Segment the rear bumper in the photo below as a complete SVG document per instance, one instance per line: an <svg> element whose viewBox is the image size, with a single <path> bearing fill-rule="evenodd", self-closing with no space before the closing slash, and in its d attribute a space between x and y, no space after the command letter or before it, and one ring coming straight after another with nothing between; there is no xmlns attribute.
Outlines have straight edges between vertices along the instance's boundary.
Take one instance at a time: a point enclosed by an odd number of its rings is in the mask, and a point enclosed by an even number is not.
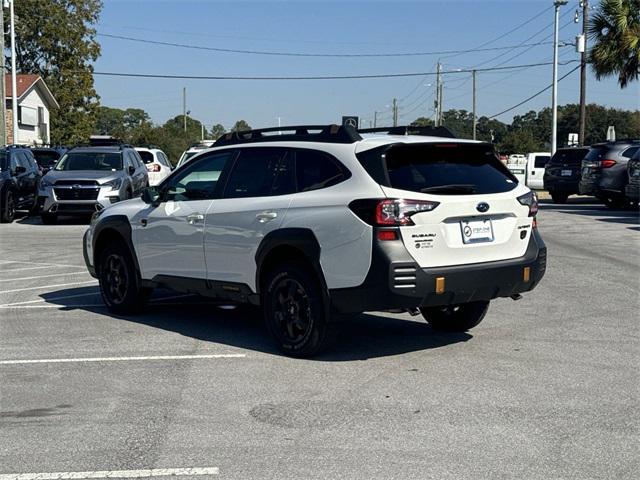
<svg viewBox="0 0 640 480"><path fill-rule="evenodd" d="M597 188L598 184L597 179L584 180L584 179L579 182L579 193L582 195L595 195L598 189Z"/></svg>
<svg viewBox="0 0 640 480"><path fill-rule="evenodd" d="M580 179L563 179L562 177L548 176L544 176L544 189L550 192L556 192L570 194L575 194L579 193L579 187Z"/></svg>
<svg viewBox="0 0 640 480"><path fill-rule="evenodd" d="M338 313L353 313L357 312L458 304L481 300L489 300L500 297L508 297L515 294L533 290L544 276L546 268L546 246L535 229L524 256L514 259L475 264L436 268L420 268L413 260L401 242L378 242L374 244L372 263L372 267L363 284L357 287L330 290L332 309ZM436 280L443 276L445 285L442 293L436 293ZM525 281L525 267L529 268L529 280Z"/></svg>

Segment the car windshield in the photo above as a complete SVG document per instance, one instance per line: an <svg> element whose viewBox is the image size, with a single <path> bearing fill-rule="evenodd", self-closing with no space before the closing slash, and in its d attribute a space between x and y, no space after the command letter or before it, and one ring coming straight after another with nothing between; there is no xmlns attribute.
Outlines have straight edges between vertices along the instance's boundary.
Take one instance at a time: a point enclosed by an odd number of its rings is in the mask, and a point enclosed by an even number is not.
<svg viewBox="0 0 640 480"><path fill-rule="evenodd" d="M141 151L139 150L138 152L142 159L145 164L149 164L154 162L154 154L148 151Z"/></svg>
<svg viewBox="0 0 640 480"><path fill-rule="evenodd" d="M47 168L53 167L60 157L60 154L54 150L33 150L33 154L39 166Z"/></svg>
<svg viewBox="0 0 640 480"><path fill-rule="evenodd" d="M120 153L108 152L71 152L66 154L56 165L55 170L62 171L92 170L101 171L111 171L122 170L122 157Z"/></svg>

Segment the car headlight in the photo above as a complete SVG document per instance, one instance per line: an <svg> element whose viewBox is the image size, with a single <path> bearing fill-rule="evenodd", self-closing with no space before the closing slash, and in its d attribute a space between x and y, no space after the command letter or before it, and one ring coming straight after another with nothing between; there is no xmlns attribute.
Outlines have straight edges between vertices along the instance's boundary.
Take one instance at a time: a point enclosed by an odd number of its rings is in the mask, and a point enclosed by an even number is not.
<svg viewBox="0 0 640 480"><path fill-rule="evenodd" d="M122 184L122 179L120 178L101 184L102 187L106 186L110 187L114 190L119 190Z"/></svg>

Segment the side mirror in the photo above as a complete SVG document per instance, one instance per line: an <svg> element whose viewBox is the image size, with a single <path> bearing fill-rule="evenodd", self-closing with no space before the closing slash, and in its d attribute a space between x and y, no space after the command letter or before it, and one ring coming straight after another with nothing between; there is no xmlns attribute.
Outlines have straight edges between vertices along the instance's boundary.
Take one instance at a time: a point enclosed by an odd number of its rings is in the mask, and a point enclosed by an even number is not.
<svg viewBox="0 0 640 480"><path fill-rule="evenodd" d="M134 166L129 166L128 169L129 174L132 175L135 173L136 169Z"/></svg>
<svg viewBox="0 0 640 480"><path fill-rule="evenodd" d="M157 187L146 187L142 192L141 198L145 203L150 204L160 204L161 195Z"/></svg>
<svg viewBox="0 0 640 480"><path fill-rule="evenodd" d="M22 174L26 172L26 167L22 166L16 166L14 170L14 174L17 175Z"/></svg>

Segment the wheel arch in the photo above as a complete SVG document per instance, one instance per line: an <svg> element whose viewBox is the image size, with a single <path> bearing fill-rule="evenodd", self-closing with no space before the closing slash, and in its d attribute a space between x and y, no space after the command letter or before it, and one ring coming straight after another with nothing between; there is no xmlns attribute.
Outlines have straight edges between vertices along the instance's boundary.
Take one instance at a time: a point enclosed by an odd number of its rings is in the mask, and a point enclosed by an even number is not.
<svg viewBox="0 0 640 480"><path fill-rule="evenodd" d="M256 291L259 295L262 290L262 284L269 269L280 262L287 260L296 260L304 263L317 278L323 291L328 299L329 293L320 261L320 245L311 229L299 228L286 228L271 232L264 237L259 246L255 256L256 266Z"/></svg>
<svg viewBox="0 0 640 480"><path fill-rule="evenodd" d="M99 273L99 255L106 245L112 244L114 242L121 242L128 248L134 263L135 268L139 276L141 272L137 257L132 240L132 231L131 226L127 217L123 215L114 215L105 218L98 222L94 228L93 237L93 249L94 265L97 273Z"/></svg>

